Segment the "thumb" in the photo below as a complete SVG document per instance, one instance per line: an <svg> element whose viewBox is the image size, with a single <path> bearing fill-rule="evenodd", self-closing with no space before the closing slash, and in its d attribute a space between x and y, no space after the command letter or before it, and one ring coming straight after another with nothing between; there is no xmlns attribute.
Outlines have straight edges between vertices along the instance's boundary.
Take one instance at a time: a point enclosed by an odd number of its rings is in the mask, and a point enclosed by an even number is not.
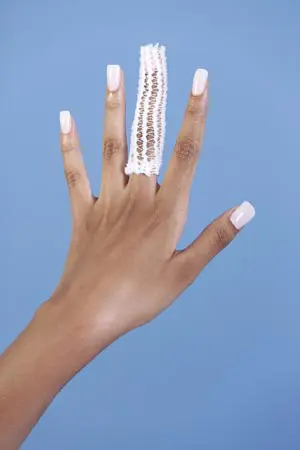
<svg viewBox="0 0 300 450"><path fill-rule="evenodd" d="M189 284L194 280L199 273L209 262L212 259L228 245L245 225L252 220L255 215L255 210L251 203L245 201L239 206L229 210L209 224L196 240L189 245L186 249L177 253L174 258L179 271L178 278Z"/></svg>

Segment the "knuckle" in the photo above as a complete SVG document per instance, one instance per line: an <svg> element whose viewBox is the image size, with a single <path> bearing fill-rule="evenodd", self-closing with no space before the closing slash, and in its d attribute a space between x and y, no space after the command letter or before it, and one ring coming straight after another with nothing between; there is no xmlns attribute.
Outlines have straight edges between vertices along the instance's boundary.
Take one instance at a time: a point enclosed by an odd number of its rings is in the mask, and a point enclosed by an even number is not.
<svg viewBox="0 0 300 450"><path fill-rule="evenodd" d="M109 93L109 94L106 99L106 108L113 111L120 108L121 106L121 100L118 95L112 94L114 93Z"/></svg>
<svg viewBox="0 0 300 450"><path fill-rule="evenodd" d="M123 147L121 141L115 138L106 138L104 139L103 148L103 155L106 160L107 160L111 159L113 155L120 153Z"/></svg>
<svg viewBox="0 0 300 450"><path fill-rule="evenodd" d="M71 139L67 139L62 145L62 151L63 153L67 153L78 150L79 148L78 144L72 140Z"/></svg>
<svg viewBox="0 0 300 450"><path fill-rule="evenodd" d="M187 162L193 162L197 156L199 152L199 144L195 139L190 136L184 136L186 137L178 138L178 139L175 146L175 152L178 158Z"/></svg>
<svg viewBox="0 0 300 450"><path fill-rule="evenodd" d="M202 106L202 104L201 99L200 99L197 97L191 97L188 103L187 108L187 112L188 116L189 116L196 120L196 119L200 119L204 117L205 115L205 110Z"/></svg>
<svg viewBox="0 0 300 450"><path fill-rule="evenodd" d="M81 181L81 175L79 171L73 168L71 169L66 169L65 171L65 175L67 182L67 183L71 188L77 186Z"/></svg>
<svg viewBox="0 0 300 450"><path fill-rule="evenodd" d="M217 246L217 250L220 251L226 247L231 241L233 238L233 234L231 230L227 227L224 225L218 225L220 224L213 226L213 241L216 246Z"/></svg>

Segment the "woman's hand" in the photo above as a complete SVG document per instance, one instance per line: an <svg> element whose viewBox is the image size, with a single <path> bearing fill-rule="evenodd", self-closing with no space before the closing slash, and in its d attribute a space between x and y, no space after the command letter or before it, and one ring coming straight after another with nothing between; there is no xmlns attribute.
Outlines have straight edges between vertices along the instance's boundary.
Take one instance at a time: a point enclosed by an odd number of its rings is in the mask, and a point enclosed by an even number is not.
<svg viewBox="0 0 300 450"><path fill-rule="evenodd" d="M86 364L102 350L121 335L149 321L169 305L195 278L205 265L233 239L237 233L254 215L254 208L247 202L226 212L208 226L188 248L178 251L176 247L186 220L190 189L203 137L208 97L207 73L197 70L183 121L163 183L159 187L155 176L136 175L126 176L124 170L128 158L125 131L125 99L123 74L118 67L109 67L103 142L103 165L102 182L99 198L93 197L81 155L75 123L68 112L61 113L61 143L65 172L70 192L73 220L72 240L64 272L58 286L50 299L41 306L28 326L0 358L0 449L16 450L60 389Z"/></svg>
<svg viewBox="0 0 300 450"><path fill-rule="evenodd" d="M64 274L55 293L50 301L50 305L55 305L56 314L61 313L67 327L80 327L90 340L95 352L100 351L104 341L110 342L122 334L151 320L171 303L195 278L207 263L231 241L237 233L254 215L254 209L247 201L236 209L229 210L206 228L196 241L183 251L175 250L186 221L190 189L203 138L208 99L207 71L201 70L196 71L184 118L163 183L159 187L155 176L132 175L128 178L123 172L127 159L127 148L125 130L125 96L123 75L119 67L108 67L108 82L103 140L103 165L102 182L99 198L93 198L81 154L75 123L68 112L61 112L61 143L65 173L69 188L73 217L73 228L71 244Z"/></svg>

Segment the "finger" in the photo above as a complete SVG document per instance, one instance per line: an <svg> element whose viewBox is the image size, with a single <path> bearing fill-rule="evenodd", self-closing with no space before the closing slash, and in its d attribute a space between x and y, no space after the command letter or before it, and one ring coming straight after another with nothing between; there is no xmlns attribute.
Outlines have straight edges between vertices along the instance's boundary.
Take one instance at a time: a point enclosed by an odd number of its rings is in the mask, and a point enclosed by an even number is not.
<svg viewBox="0 0 300 450"><path fill-rule="evenodd" d="M126 184L128 178L124 171L127 158L126 126L125 119L125 100L124 75L119 65L109 65L107 68L107 83L103 143L103 160L102 179L101 194L107 196L113 196L121 191Z"/></svg>
<svg viewBox="0 0 300 450"><path fill-rule="evenodd" d="M161 165L161 160L164 142L165 132L165 115L167 92L167 66L165 50L164 46L148 44L150 45L141 46L140 53L140 62L138 96L135 111L135 115L131 132L131 142L129 159L125 169L127 174L131 174L128 185L128 189L141 204L149 204L148 200L155 200L157 178ZM139 193L138 197L134 194Z"/></svg>
<svg viewBox="0 0 300 450"><path fill-rule="evenodd" d="M197 162L203 138L207 108L208 90L208 84L207 80L208 74L206 70L202 69L198 69L194 75L192 91L189 98L182 126L175 145L174 151L169 163L162 185L161 193L170 201L170 205L172 209L175 205L182 205L182 201L187 201Z"/></svg>
<svg viewBox="0 0 300 450"><path fill-rule="evenodd" d="M159 185L157 181L157 175L152 175L148 176L144 174L132 174L129 179L128 186L132 194L136 199L138 201L143 204L147 207L155 198L155 196L159 189Z"/></svg>
<svg viewBox="0 0 300 450"><path fill-rule="evenodd" d="M61 147L64 166L64 170L69 190L73 217L76 218L93 202L89 180L86 171L80 149L79 141L74 120L71 116L69 111L62 111L60 114L61 138Z"/></svg>
<svg viewBox="0 0 300 450"><path fill-rule="evenodd" d="M245 201L238 207L228 211L211 223L191 245L184 250L175 254L174 261L177 273L176 278L182 280L184 284L188 285L194 280L199 273L208 263L212 259L226 247L246 224L252 220L255 215L255 209L249 202Z"/></svg>

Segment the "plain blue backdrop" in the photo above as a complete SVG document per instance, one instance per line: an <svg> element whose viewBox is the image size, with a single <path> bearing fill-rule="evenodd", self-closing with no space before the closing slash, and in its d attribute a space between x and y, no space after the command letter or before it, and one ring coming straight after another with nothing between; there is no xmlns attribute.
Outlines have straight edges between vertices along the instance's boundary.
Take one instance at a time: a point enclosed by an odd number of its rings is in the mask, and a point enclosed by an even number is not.
<svg viewBox="0 0 300 450"><path fill-rule="evenodd" d="M218 214L245 199L252 201L258 210L256 218L223 253L216 258L172 307L152 323L127 335L109 348L76 377L56 398L24 445L25 450L80 449L92 450L107 449L300 450L300 300L299 295L300 147L299 130L300 76L300 3L295 0L187 0L176 3L170 1L30 0L1 0L0 7L0 182L1 204L0 222L1 264L0 307L0 350L4 350L27 323L40 303L51 295L62 270L70 236L70 212L59 147L59 110L70 109L78 125L85 159L95 193L100 185L102 128L107 64L122 64L126 77L128 130L133 117L137 86L139 45L157 41L168 47L169 89L164 170L179 128L195 69L200 66L209 70L211 98L209 118L204 146L192 190L188 222L179 246L187 245Z"/></svg>

